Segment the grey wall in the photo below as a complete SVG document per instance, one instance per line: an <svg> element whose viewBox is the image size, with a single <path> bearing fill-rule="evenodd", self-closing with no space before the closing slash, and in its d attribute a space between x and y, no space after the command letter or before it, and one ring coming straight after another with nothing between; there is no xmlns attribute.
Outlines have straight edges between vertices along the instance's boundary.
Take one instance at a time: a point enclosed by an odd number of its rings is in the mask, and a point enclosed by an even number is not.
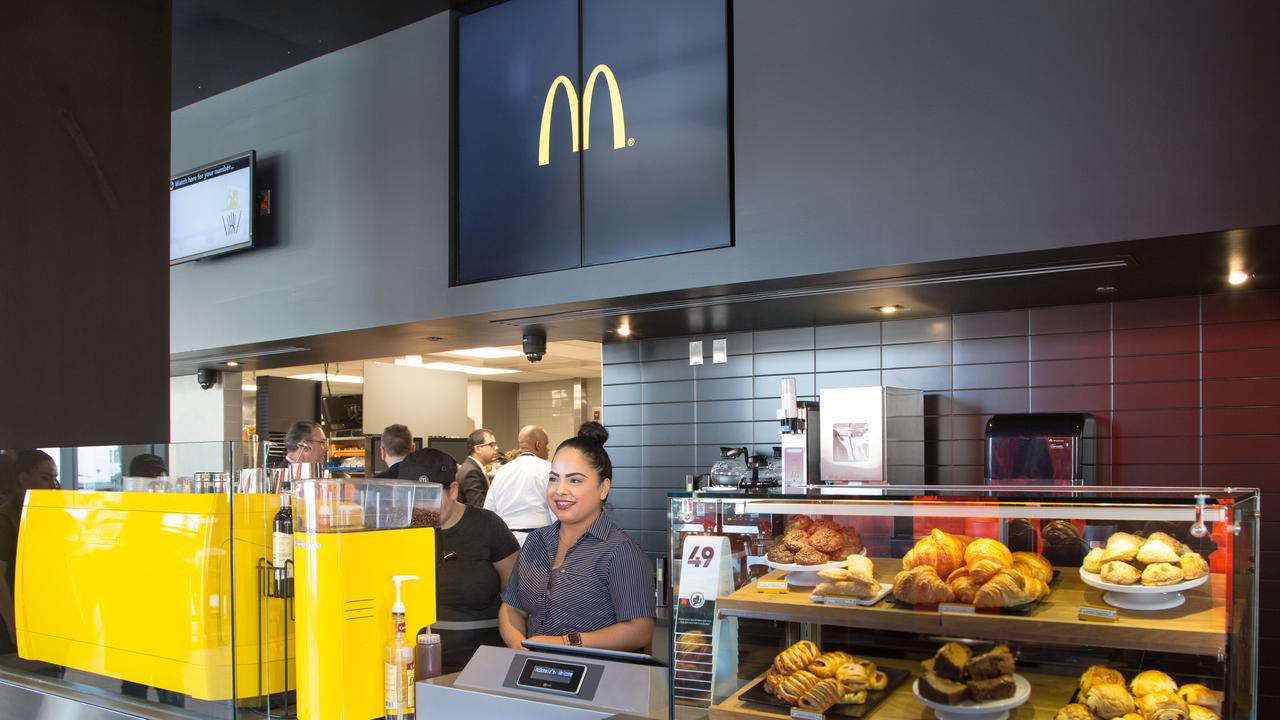
<svg viewBox="0 0 1280 720"><path fill-rule="evenodd" d="M179 169L250 147L274 163L279 247L174 270L173 351L689 287L1280 223L1280 146L1272 129L1280 123L1274 78L1280 75L1280 46L1271 40L1280 12L1276 3L1156 2L977 2L812 0L782 5L764 0L734 2L736 247L447 288L449 19L435 17L175 112L173 168ZM325 312L310 314L300 309L325 297Z"/></svg>
<svg viewBox="0 0 1280 720"><path fill-rule="evenodd" d="M0 180L0 392L5 410L0 416L0 447L24 447L153 443L168 440L168 275L166 258L170 59L170 2L151 0L117 5L90 0L19 0L6 4L0 39L0 154L5 158Z"/></svg>
<svg viewBox="0 0 1280 720"><path fill-rule="evenodd" d="M518 396L519 388L518 384L492 381L482 381L482 415L484 426L493 433L503 452L518 447L517 438L519 429L518 408Z"/></svg>

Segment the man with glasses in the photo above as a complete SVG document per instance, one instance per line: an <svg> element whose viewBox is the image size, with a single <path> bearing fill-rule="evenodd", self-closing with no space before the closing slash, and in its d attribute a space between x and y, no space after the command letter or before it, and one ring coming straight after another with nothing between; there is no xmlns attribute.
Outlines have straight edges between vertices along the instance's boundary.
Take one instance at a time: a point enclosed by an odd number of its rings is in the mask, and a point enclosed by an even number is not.
<svg viewBox="0 0 1280 720"><path fill-rule="evenodd" d="M326 435L320 424L312 421L298 421L293 424L288 431L285 438L287 466L299 463L323 463L327 456L328 448Z"/></svg>
<svg viewBox="0 0 1280 720"><path fill-rule="evenodd" d="M459 488L459 501L467 505L482 508L489 488L489 482L484 468L498 457L498 445L493 434L488 429L480 428L468 435L468 457L458 467L455 480Z"/></svg>

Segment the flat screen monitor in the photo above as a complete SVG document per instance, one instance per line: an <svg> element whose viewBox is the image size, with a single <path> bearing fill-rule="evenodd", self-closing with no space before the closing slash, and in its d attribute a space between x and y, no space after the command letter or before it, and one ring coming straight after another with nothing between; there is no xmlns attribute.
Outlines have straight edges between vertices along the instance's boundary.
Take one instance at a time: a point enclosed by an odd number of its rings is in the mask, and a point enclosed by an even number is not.
<svg viewBox="0 0 1280 720"><path fill-rule="evenodd" d="M170 198L170 261L172 265L247 249L254 246L255 190L254 180L256 153L252 150L178 174L171 179Z"/></svg>

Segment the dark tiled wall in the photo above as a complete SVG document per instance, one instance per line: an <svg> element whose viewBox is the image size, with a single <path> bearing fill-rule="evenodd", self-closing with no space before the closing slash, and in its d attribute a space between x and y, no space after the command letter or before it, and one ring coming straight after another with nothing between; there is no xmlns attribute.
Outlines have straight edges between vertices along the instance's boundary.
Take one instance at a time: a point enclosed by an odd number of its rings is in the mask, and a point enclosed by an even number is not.
<svg viewBox="0 0 1280 720"><path fill-rule="evenodd" d="M622 524L651 554L666 552L665 492L682 487L684 475L708 471L722 445L748 445L763 454L777 439L776 411L781 376L795 376L800 396L814 398L818 388L882 384L926 390L926 477L929 483L974 483L982 481L982 435L987 416L997 412L1090 411L1099 420L1099 471L1102 481L1118 485L1259 486L1267 507L1280 488L1280 291L1184 297L694 337L648 339L603 346L604 419L612 435L610 449L616 468L612 499ZM1271 660L1266 648L1280 646L1280 569L1280 522L1263 522L1261 626L1264 644L1262 678L1280 676L1280 657ZM729 363L710 364L712 337L728 337ZM688 365L688 340L703 339L707 365Z"/></svg>

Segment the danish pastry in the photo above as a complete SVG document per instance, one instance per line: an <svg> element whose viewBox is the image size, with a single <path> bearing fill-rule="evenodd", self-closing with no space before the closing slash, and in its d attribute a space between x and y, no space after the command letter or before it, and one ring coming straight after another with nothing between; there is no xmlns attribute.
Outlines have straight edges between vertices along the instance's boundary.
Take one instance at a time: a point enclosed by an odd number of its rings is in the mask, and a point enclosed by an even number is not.
<svg viewBox="0 0 1280 720"><path fill-rule="evenodd" d="M1136 675L1130 683L1130 690L1135 697L1140 697L1157 692L1165 692L1177 695L1178 686L1171 677L1165 673L1157 670L1147 670Z"/></svg>
<svg viewBox="0 0 1280 720"><path fill-rule="evenodd" d="M1119 717L1127 713L1133 712L1135 705L1133 697L1123 684L1117 683L1094 684L1084 696L1085 703L1095 715L1106 720Z"/></svg>
<svg viewBox="0 0 1280 720"><path fill-rule="evenodd" d="M1220 720L1220 714L1209 708L1203 706L1188 704L1189 720Z"/></svg>
<svg viewBox="0 0 1280 720"><path fill-rule="evenodd" d="M1217 713L1221 711L1221 700L1217 693L1203 684L1183 684L1176 693L1190 706L1200 706L1211 710Z"/></svg>
<svg viewBox="0 0 1280 720"><path fill-rule="evenodd" d="M1072 703L1059 709L1053 720L1096 720L1096 719L1089 707L1081 703Z"/></svg>
<svg viewBox="0 0 1280 720"><path fill-rule="evenodd" d="M801 640L778 654L775 658L773 666L780 673L784 675L791 675L805 669L820 654L817 645L808 640Z"/></svg>
<svg viewBox="0 0 1280 720"><path fill-rule="evenodd" d="M836 679L841 685L846 693L856 692L868 689L872 679L865 665L854 663L848 663L837 668Z"/></svg>
<svg viewBox="0 0 1280 720"><path fill-rule="evenodd" d="M1145 720L1188 720L1190 712L1185 702L1174 692L1162 690L1143 695L1138 701L1138 709Z"/></svg>
<svg viewBox="0 0 1280 720"><path fill-rule="evenodd" d="M796 704L800 708L818 713L822 713L841 700L844 694L839 683L832 679L822 679L799 698Z"/></svg>
<svg viewBox="0 0 1280 720"><path fill-rule="evenodd" d="M834 651L822 653L810 663L807 669L819 678L824 679L835 676L839 667L853 662L853 656L843 652Z"/></svg>
<svg viewBox="0 0 1280 720"><path fill-rule="evenodd" d="M1115 683L1124 684L1125 682L1123 675L1120 672L1105 666L1096 665L1088 667L1081 677L1080 684L1080 690L1081 696L1087 693L1089 689L1095 685Z"/></svg>
<svg viewBox="0 0 1280 720"><path fill-rule="evenodd" d="M801 670L782 679L778 684L775 695L789 704L796 706L801 698L820 682L819 678L811 673Z"/></svg>

